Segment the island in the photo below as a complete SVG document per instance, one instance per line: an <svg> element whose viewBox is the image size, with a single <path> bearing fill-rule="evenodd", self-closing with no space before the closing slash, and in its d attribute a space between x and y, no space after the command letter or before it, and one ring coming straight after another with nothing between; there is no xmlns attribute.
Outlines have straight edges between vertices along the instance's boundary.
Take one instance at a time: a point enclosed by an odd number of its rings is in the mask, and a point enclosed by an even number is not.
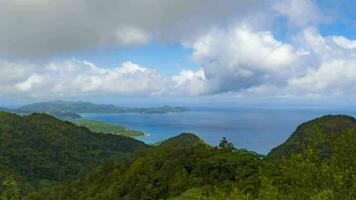
<svg viewBox="0 0 356 200"><path fill-rule="evenodd" d="M55 113L59 112L66 113L164 113L179 112L183 112L187 110L186 108L169 106L167 105L159 107L123 107L110 104L94 104L89 102L79 101L74 102L70 101L51 101L47 102L43 102L35 103L23 106L17 109L18 112L28 113L32 113L36 112L41 113Z"/></svg>
<svg viewBox="0 0 356 200"><path fill-rule="evenodd" d="M182 107L174 106L168 106L168 105L157 107L128 107L118 106L110 104L96 104L88 102L80 101L50 101L46 102L42 102L34 103L22 106L17 108L11 109L0 107L0 111L10 112L22 115L26 115L34 113L43 113L51 115L59 119L69 121L77 120L82 118L80 114L83 113L136 113L154 114L173 113L185 112L187 109Z"/></svg>

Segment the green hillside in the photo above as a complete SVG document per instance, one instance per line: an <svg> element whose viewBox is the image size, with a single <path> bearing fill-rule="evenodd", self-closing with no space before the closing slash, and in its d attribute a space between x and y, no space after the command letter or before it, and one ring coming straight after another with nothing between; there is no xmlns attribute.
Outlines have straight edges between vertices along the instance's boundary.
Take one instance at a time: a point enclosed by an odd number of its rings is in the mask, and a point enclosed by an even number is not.
<svg viewBox="0 0 356 200"><path fill-rule="evenodd" d="M23 178L25 182L36 187L52 184L75 179L87 173L87 172L106 160L112 159L116 160L126 158L137 150L143 148L148 148L145 144L136 140L122 136L108 135L92 132L85 128L79 127L69 122L65 122L44 114L33 114L22 117L15 114L0 112L0 169L9 169L18 176Z"/></svg>
<svg viewBox="0 0 356 200"><path fill-rule="evenodd" d="M267 157L236 148L224 138L216 147L209 146L193 134L185 133L169 139L153 147L149 147L133 139L107 134L93 133L88 130L43 114L38 114L22 117L13 114L1 113L0 122L1 143L0 184L0 199L20 199L7 197L22 197L26 200L114 200L118 199L129 200L145 199L194 200L308 200L356 200L356 131L354 127L355 119L347 116L326 116L301 124L285 143L271 151ZM26 183L35 186L43 186L37 190L26 189Z"/></svg>
<svg viewBox="0 0 356 200"><path fill-rule="evenodd" d="M49 199L102 199L130 199L134 200L139 199L163 199L176 196L191 188L208 188L224 184L236 183L243 191L255 194L257 190L259 169L262 165L262 161L259 156L245 152L235 152L214 148L202 143L199 138L190 134L183 134L165 142L151 150L136 156L132 162L109 162L96 169L94 172L71 184L50 190L43 190L38 193L34 193L28 196L27 199L41 199L44 195ZM176 145L185 143L187 141L192 141L189 143L194 145Z"/></svg>
<svg viewBox="0 0 356 200"><path fill-rule="evenodd" d="M140 136L144 135L144 132L140 131L132 130L127 128L127 127L116 125L90 120L80 119L80 120L73 121L76 125L85 127L89 129L94 132L106 133L110 134L127 136L132 137Z"/></svg>
<svg viewBox="0 0 356 200"><path fill-rule="evenodd" d="M168 139L158 144L161 148L163 147L167 147L169 148L173 147L180 148L188 148L200 145L205 144L199 137L191 133L183 133L179 135Z"/></svg>
<svg viewBox="0 0 356 200"><path fill-rule="evenodd" d="M323 156L328 156L331 154L330 143L338 136L351 130L356 130L356 120L352 117L340 115L328 115L304 123L300 125L292 135L282 144L273 149L268 155L269 158L280 158L299 152L303 151L309 144L318 145L320 149L322 149Z"/></svg>

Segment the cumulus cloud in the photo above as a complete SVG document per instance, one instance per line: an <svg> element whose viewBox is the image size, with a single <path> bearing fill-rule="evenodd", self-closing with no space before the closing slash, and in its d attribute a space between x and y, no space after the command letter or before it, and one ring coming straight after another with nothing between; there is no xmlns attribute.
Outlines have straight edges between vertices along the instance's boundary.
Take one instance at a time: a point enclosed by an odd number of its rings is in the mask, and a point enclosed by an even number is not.
<svg viewBox="0 0 356 200"><path fill-rule="evenodd" d="M254 31L245 23L225 29L214 29L198 37L192 42L183 44L188 48L192 48L192 59L202 68L196 71L184 69L178 74L169 77L149 68L143 67L131 62L126 62L117 67L111 68L101 67L87 61L73 59L39 65L23 62L10 62L0 61L0 91L2 96L26 97L41 98L50 96L54 98L63 97L94 95L127 96L132 95L136 96L171 95L193 96L219 94L225 93L240 96L270 96L287 97L296 96L301 97L342 95L347 96L355 93L356 77L356 52L353 41L341 36L322 36L316 28L307 28L295 35L290 43L280 41L269 31Z"/></svg>
<svg viewBox="0 0 356 200"><path fill-rule="evenodd" d="M308 70L303 76L296 78L291 79L289 82L289 86L292 92L297 92L300 94L310 94L326 96L338 96L353 95L356 91L356 79L355 81L356 73L356 57L351 59L334 59L327 62L322 62L320 66L315 69Z"/></svg>
<svg viewBox="0 0 356 200"><path fill-rule="evenodd" d="M314 28L308 28L297 36L298 41L298 45L303 45L302 47L310 53L305 60L306 66L302 69L305 71L301 75L294 77L289 80L288 88L292 94L293 91L297 94L309 94L323 96L342 95L346 96L353 95L356 90L356 78L356 51L353 47L355 41L350 40L342 36L323 36Z"/></svg>
<svg viewBox="0 0 356 200"><path fill-rule="evenodd" d="M190 43L185 43L186 47L192 48L193 52L192 56L193 60L201 66L204 73L204 92L209 94L222 93L232 93L239 96L255 96L302 97L328 96L339 95L353 95L355 91L356 79L356 48L354 48L355 42L342 36L322 36L317 29L313 27L308 27L297 33L289 43L279 41L273 36L272 32L266 31L254 31L244 23L225 30L219 29L215 29L199 37L194 41Z"/></svg>
<svg viewBox="0 0 356 200"><path fill-rule="evenodd" d="M217 92L236 91L247 88L256 86L265 82L274 83L284 82L284 74L293 72L295 63L298 58L298 54L295 48L289 44L281 42L275 39L271 32L267 31L257 32L252 31L247 25L242 24L227 30L215 29L200 37L192 43L184 45L193 49L193 60L200 64L204 71L206 78L209 83L209 88L211 92Z"/></svg>
<svg viewBox="0 0 356 200"><path fill-rule="evenodd" d="M350 40L342 36L333 36L332 38L335 43L341 47L348 49L356 49L356 40Z"/></svg>
<svg viewBox="0 0 356 200"><path fill-rule="evenodd" d="M178 41L182 38L204 31L212 25L227 22L234 16L241 16L256 8L256 3L263 5L263 0L226 0L219 2L212 0L191 0L183 2L179 0L107 0L103 1L87 0L45 0L0 0L0 55L18 58L41 57L64 52L73 52L96 48L102 48L119 47L148 42L150 38L162 41Z"/></svg>
<svg viewBox="0 0 356 200"><path fill-rule="evenodd" d="M41 76L37 74L33 74L35 75L31 75L29 78L22 82L20 82L16 84L15 85L15 89L19 90L20 91L28 91L30 90L35 86L41 83L43 80L42 76Z"/></svg>
<svg viewBox="0 0 356 200"><path fill-rule="evenodd" d="M85 95L101 95L105 94L118 95L152 95L159 94L163 88L162 85L166 85L169 80L153 70L145 68L131 62L126 62L115 68L101 68L89 62L72 59L67 61L49 63L42 66L36 66L24 63L18 63L0 62L1 69L0 78L1 82L0 89L1 95L6 96L15 96L25 97L42 98L51 96L56 97L76 96Z"/></svg>
<svg viewBox="0 0 356 200"><path fill-rule="evenodd" d="M178 74L171 77L165 76L154 70L144 67L128 61L123 63L119 67L110 68L100 67L90 62L83 60L70 59L57 62L52 62L41 65L34 65L30 63L10 62L0 61L0 96L4 97L45 99L50 98L54 99L59 98L102 95L119 96L143 96L174 95L182 95L195 96L209 93L204 72L203 70L194 71L188 70L183 70Z"/></svg>
<svg viewBox="0 0 356 200"><path fill-rule="evenodd" d="M306 96L351 95L355 93L356 59L356 41L340 35L325 36L319 33L318 27L327 17L318 7L313 0L227 0L220 2L213 0L193 0L184 2L177 0L141 0L137 1L121 0L96 1L88 0L71 1L67 0L58 1L28 0L0 0L0 95L5 96L42 98L50 96L56 97L96 95L138 96L163 95L197 95L232 94L239 96ZM154 70L140 66L132 62L126 62L117 67L111 68L96 65L87 61L70 59L54 62L44 62L45 58L63 53L80 52L87 49L126 47L133 45L145 44L151 41L160 42L181 42L184 47L192 50L191 58L200 68L199 70L185 69L173 76L165 76ZM295 28L280 40L273 28L280 23L285 23ZM44 64L34 64L33 57L39 58Z"/></svg>
<svg viewBox="0 0 356 200"><path fill-rule="evenodd" d="M175 94L196 96L198 95L210 93L209 85L207 84L207 80L205 76L205 72L201 69L195 72L191 70L185 70L181 71L179 75L176 75L172 77L172 79L175 83L172 91L171 94Z"/></svg>

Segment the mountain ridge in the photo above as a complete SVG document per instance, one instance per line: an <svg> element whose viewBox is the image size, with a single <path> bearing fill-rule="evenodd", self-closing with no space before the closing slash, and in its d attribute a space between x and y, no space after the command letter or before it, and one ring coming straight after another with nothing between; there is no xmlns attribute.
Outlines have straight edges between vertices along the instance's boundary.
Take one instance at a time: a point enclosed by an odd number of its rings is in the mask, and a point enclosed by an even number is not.
<svg viewBox="0 0 356 200"><path fill-rule="evenodd" d="M354 182L356 163L356 137L355 118L343 115L327 115L302 123L284 143L274 149L267 157L247 150L237 149L225 144L230 144L224 137L217 147L209 146L197 136L191 133L182 133L166 140L155 146L144 145L142 150L135 145L127 146L129 141L139 145L137 140L126 140L117 147L116 137L99 133L89 133L87 128L79 127L69 122L64 122L45 114L35 114L23 116L0 112L0 171L0 176L15 177L18 182L24 176L24 183L39 175L42 187L25 193L24 200L40 200L44 199L60 200L73 199L84 200L91 199L102 200L123 199L127 200L146 199L199 199L216 200L231 199L252 200L289 199L293 200L306 199L310 200L321 199L355 199L354 193L348 191L356 191ZM57 155L69 156L69 163L60 157L50 158ZM97 166L91 166L86 159L93 159ZM37 173L23 176L24 170ZM119 156L128 151L126 159ZM70 176L61 179L57 174ZM45 180L49 175L55 178ZM19 139L27 143L18 143ZM57 179L57 183L48 181ZM119 153L118 158L115 153Z"/></svg>
<svg viewBox="0 0 356 200"><path fill-rule="evenodd" d="M62 121L50 115L40 113L36 113L24 116L20 116L12 113L0 112L0 168L12 168L31 185L37 187L41 187L44 185L61 182L68 180L72 180L86 173L104 161L110 159L125 159L139 149L146 149L150 147L142 142L127 137L90 132L87 128L80 127L67 121Z"/></svg>
<svg viewBox="0 0 356 200"><path fill-rule="evenodd" d="M356 119L353 117L345 115L324 115L326 116L319 117L303 123L297 127L297 128L290 136L285 142L274 148L270 151L267 157L272 158L280 158L288 156L291 154L296 153L303 151L310 143L310 142L317 143L312 145L319 145L323 152L324 156L328 156L330 154L330 150L328 147L333 140L340 135L348 131L356 128Z"/></svg>
<svg viewBox="0 0 356 200"><path fill-rule="evenodd" d="M88 102L82 101L49 101L47 102L40 102L34 103L19 107L17 110L20 112L45 112L43 113L50 112L48 113L57 112L80 113L157 113L178 112L183 112L187 109L180 107L165 106L157 107L124 107L116 106L112 104L96 104Z"/></svg>

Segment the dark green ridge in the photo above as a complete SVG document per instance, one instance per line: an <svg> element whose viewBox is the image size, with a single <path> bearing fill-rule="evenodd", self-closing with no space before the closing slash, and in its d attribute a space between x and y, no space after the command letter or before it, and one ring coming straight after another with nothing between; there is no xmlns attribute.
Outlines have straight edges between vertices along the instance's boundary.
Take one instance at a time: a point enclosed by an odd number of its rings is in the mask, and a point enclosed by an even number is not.
<svg viewBox="0 0 356 200"><path fill-rule="evenodd" d="M164 141L159 143L160 148L161 147L165 147L167 146L171 147L186 148L194 147L203 144L205 144L205 142L199 138L199 137L192 133L182 133L177 136L170 138Z"/></svg>
<svg viewBox="0 0 356 200"><path fill-rule="evenodd" d="M139 149L146 149L150 148L142 142L127 137L91 132L86 128L80 127L69 122L59 120L49 115L36 113L25 116L20 116L15 114L0 112L0 168L8 168L15 171L29 183L33 186L40 187L47 185L75 179L85 174L99 164L110 159L125 159Z"/></svg>
<svg viewBox="0 0 356 200"><path fill-rule="evenodd" d="M317 145L322 149L324 156L328 156L330 153L330 142L340 135L349 131L356 129L356 122L355 118L349 116L343 115L327 115L304 123L297 127L294 133L282 144L271 150L267 157L270 158L280 158L288 156L294 153L302 152L310 142L317 143Z"/></svg>
<svg viewBox="0 0 356 200"><path fill-rule="evenodd" d="M24 199L39 200L45 196L49 199L79 199L77 200L92 199L110 200L117 199L133 200L142 199L169 199L167 198L178 196L191 188L202 188L206 186L218 184L231 181L239 181L238 186L244 191L255 191L258 184L259 169L262 165L262 161L258 156L245 152L237 152L221 150L207 145L198 137L193 134L188 133L184 133L165 141L160 145L153 148L136 156L132 162L107 162L88 175L77 181L53 189L43 190L30 194Z"/></svg>

